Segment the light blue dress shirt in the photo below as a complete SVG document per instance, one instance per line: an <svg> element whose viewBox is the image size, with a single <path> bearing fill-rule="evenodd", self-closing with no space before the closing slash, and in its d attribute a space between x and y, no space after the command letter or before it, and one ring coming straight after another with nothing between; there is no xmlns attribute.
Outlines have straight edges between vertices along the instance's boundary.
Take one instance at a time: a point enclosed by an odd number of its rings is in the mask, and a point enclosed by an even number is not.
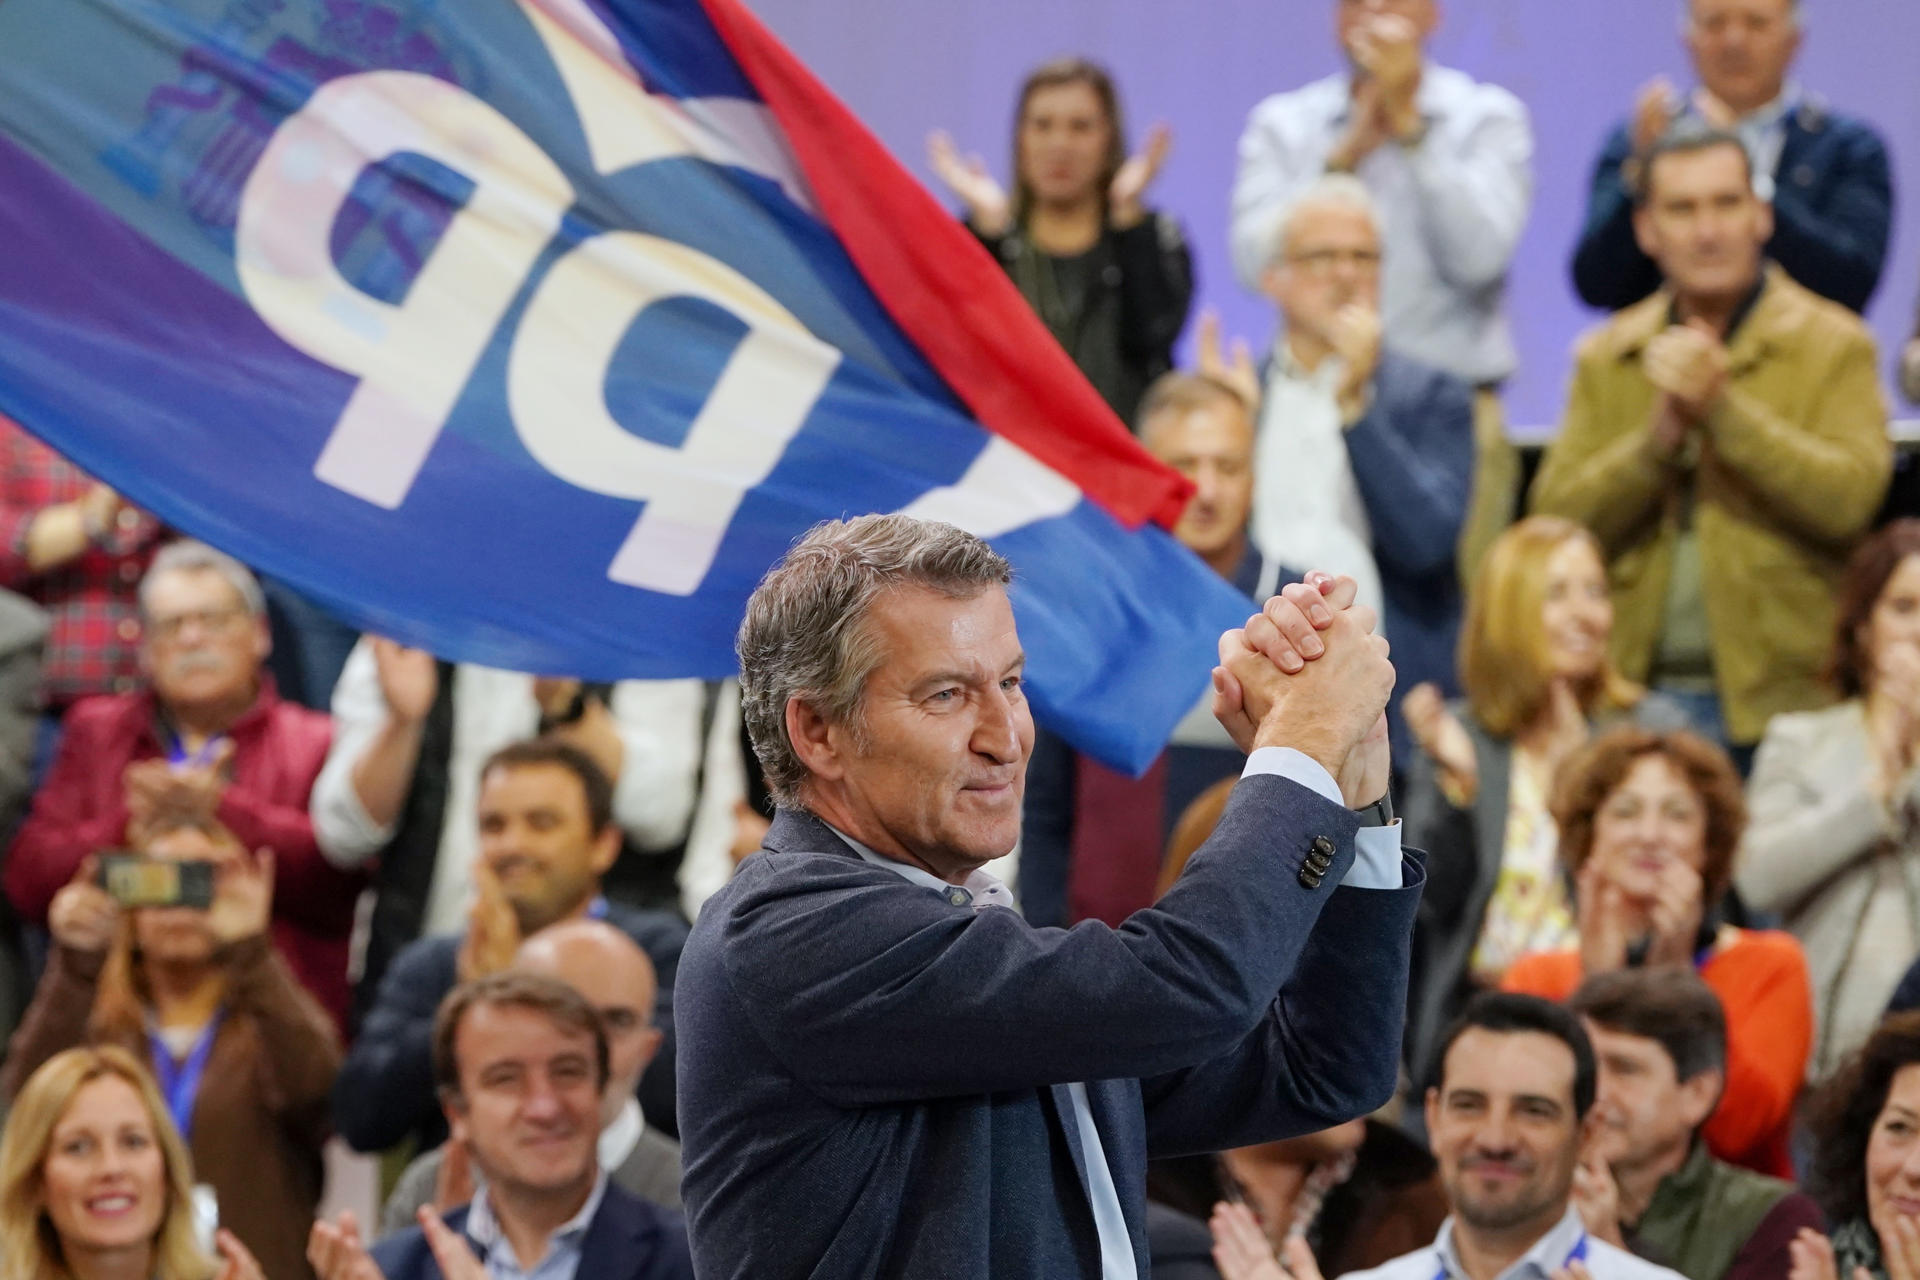
<svg viewBox="0 0 1920 1280"><path fill-rule="evenodd" d="M464 1233L482 1250L486 1272L490 1280L575 1280L580 1265L584 1238L605 1194L609 1175L602 1169L582 1209L551 1235L546 1254L530 1269L522 1269L516 1254L492 1209L490 1193L483 1188L472 1202Z"/></svg>
<svg viewBox="0 0 1920 1280"><path fill-rule="evenodd" d="M1416 145L1382 144L1361 161L1356 172L1378 204L1382 245L1381 309L1386 341L1393 350L1475 385L1510 377L1518 358L1505 311L1505 283L1531 208L1533 142L1527 109L1512 93L1429 62L1414 101L1428 128ZM1262 272L1275 255L1277 232L1296 199L1325 174L1327 158L1350 124L1351 81L1344 73L1266 99L1255 107L1240 138L1238 170L1232 195L1230 238L1235 271L1244 287L1259 293Z"/></svg>
<svg viewBox="0 0 1920 1280"><path fill-rule="evenodd" d="M1731 128L1748 150L1755 179L1756 191L1765 199L1772 200L1775 189L1777 171L1786 140L1788 118L1801 106L1804 96L1797 83L1788 83L1774 100L1737 119ZM1701 119L1690 99L1683 115L1697 120Z"/></svg>
<svg viewBox="0 0 1920 1280"><path fill-rule="evenodd" d="M1340 883L1346 887L1373 889L1400 889L1404 884L1400 822L1396 819L1389 827L1361 827L1355 834L1356 859ZM1242 775L1268 774L1283 777L1302 785L1332 803L1345 806L1338 784L1323 766L1305 754L1289 747L1258 748L1250 754Z"/></svg>

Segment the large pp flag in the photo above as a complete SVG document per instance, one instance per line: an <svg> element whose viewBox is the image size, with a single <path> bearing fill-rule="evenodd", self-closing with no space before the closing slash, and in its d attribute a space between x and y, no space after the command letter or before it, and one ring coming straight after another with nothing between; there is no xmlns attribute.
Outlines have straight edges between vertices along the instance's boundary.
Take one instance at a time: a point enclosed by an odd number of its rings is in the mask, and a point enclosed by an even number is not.
<svg viewBox="0 0 1920 1280"><path fill-rule="evenodd" d="M1218 631L1244 617L1246 604L1165 533L1187 490L1136 446L978 247L736 0L3 0L0 10L0 410L169 521L301 587L355 623L463 661L594 678L720 676L733 669L732 635L754 582L802 529L828 516L898 510L949 520L987 537L1017 565L1016 601L1037 712L1082 749L1121 766L1144 767L1203 687Z"/></svg>

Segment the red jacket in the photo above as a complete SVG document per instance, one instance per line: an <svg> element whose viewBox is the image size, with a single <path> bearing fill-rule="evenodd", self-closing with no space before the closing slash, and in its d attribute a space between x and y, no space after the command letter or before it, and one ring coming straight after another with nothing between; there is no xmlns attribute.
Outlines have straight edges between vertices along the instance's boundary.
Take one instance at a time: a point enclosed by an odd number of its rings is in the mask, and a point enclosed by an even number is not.
<svg viewBox="0 0 1920 1280"><path fill-rule="evenodd" d="M319 852L308 811L308 798L331 743L330 717L280 700L264 675L259 699L228 730L233 743L231 779L215 816L248 848L271 848L275 853L274 940L298 978L344 1029L349 1005L347 966L355 903L364 878L335 869ZM156 700L150 691L82 699L66 716L58 754L5 860L4 891L24 919L43 924L55 893L70 880L87 853L125 846L127 819L121 775L130 763L164 756Z"/></svg>

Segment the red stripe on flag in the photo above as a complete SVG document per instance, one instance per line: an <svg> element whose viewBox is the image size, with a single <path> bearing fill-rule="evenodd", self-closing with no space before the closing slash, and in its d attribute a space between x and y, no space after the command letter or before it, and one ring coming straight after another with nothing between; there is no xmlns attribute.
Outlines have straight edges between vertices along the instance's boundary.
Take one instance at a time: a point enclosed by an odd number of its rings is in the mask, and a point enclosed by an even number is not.
<svg viewBox="0 0 1920 1280"><path fill-rule="evenodd" d="M1193 492L1189 481L1147 454L1069 358L981 244L908 173L867 129L739 0L701 0L715 28L780 125L828 223L886 310L982 423L1065 476L1130 529L1150 520L1172 528Z"/></svg>

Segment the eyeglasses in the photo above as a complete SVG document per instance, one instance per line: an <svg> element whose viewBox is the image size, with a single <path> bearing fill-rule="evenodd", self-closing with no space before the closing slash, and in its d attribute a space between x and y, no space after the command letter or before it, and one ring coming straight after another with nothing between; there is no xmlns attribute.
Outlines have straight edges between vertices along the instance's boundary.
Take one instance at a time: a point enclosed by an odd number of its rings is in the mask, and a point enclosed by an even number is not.
<svg viewBox="0 0 1920 1280"><path fill-rule="evenodd" d="M1340 265L1350 266L1358 273L1376 272L1380 266L1383 257L1378 250L1351 250L1323 249L1288 254L1287 262L1304 273L1323 276L1332 274Z"/></svg>
<svg viewBox="0 0 1920 1280"><path fill-rule="evenodd" d="M245 613L244 609L234 606L192 610L173 615L149 617L146 622L148 633L153 639L174 640L191 623L197 623L201 631L210 634L224 633Z"/></svg>

